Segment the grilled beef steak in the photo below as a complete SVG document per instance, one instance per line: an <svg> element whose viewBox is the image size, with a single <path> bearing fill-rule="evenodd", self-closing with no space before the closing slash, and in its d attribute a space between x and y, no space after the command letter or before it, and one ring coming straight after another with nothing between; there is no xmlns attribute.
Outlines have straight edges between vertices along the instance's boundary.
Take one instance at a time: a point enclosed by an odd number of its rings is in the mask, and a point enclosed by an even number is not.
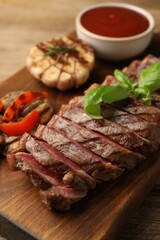
<svg viewBox="0 0 160 240"><path fill-rule="evenodd" d="M69 209L71 204L78 201L83 197L100 182L114 179L121 175L124 171L129 170L148 157L152 153L157 150L160 144L160 125L159 127L160 117L159 102L160 98L158 93L153 94L154 106L147 106L137 101L130 99L112 104L102 104L101 108L104 119L100 120L93 119L84 113L83 106L84 96L76 97L70 101L68 105L62 106L58 115L53 116L46 126L41 124L33 135L25 134L21 137L20 145L24 152L8 155L8 162L11 169L16 170L20 169L29 175L33 184L39 188L42 200L49 208L53 207L61 210L65 210ZM135 82L141 71L154 62L159 60L151 55L140 61L135 61L127 68L123 70ZM117 85L113 76L108 76L102 84ZM90 89L94 88L98 84L93 84Z"/></svg>

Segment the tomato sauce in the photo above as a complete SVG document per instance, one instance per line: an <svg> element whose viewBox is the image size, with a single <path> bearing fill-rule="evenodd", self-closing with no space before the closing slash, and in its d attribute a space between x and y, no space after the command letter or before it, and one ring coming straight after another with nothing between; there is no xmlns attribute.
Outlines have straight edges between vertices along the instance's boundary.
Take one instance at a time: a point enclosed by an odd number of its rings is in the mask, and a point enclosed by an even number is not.
<svg viewBox="0 0 160 240"><path fill-rule="evenodd" d="M98 35L109 37L128 37L136 35L141 33L145 31L149 26L149 22L147 18L143 15L133 10L127 8L107 6L108 7L99 7L92 9L91 9L84 13L81 17L81 22L84 27L91 32Z"/></svg>

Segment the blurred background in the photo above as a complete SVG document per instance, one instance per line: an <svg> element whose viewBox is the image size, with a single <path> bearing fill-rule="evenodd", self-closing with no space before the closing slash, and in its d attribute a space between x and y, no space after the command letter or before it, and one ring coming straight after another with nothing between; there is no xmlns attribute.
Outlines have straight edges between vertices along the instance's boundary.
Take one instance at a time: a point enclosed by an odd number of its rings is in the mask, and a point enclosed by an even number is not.
<svg viewBox="0 0 160 240"><path fill-rule="evenodd" d="M103 2L108 2L105 0L82 0L78 1L74 0L29 0L25 1L21 0L0 0L0 69L0 82L12 75L25 65L26 57L31 47L35 44L42 40L48 39L54 36L60 36L69 33L75 29L75 18L78 12L83 8L91 4ZM154 17L157 21L159 17L160 1L158 0L152 0L148 1L144 0L122 0L121 2L125 2L134 4L142 7L150 11L150 12ZM155 33L160 27L160 22L156 21ZM118 0L112 0L112 2L118 2Z"/></svg>

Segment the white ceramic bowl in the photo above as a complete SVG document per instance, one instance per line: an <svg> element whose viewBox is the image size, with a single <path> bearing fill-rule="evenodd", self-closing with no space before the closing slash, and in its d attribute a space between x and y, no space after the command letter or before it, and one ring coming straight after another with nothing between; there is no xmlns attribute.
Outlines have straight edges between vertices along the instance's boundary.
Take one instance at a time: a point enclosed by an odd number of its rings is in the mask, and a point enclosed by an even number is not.
<svg viewBox="0 0 160 240"><path fill-rule="evenodd" d="M130 4L122 3L104 3L100 4L96 4L85 8L81 10L78 14L76 18L76 31L78 38L79 38L87 42L95 51L95 53L98 57L110 60L121 60L128 59L134 57L144 51L149 44L153 35L153 31L155 23L153 18L151 14L145 10L139 7ZM82 25L81 20L82 15L88 11L88 10L93 9L99 7L108 7L106 6L120 7L129 9L137 12L141 14L148 19L149 25L147 29L143 32L139 34L133 36L127 37L108 37L96 34L88 30Z"/></svg>

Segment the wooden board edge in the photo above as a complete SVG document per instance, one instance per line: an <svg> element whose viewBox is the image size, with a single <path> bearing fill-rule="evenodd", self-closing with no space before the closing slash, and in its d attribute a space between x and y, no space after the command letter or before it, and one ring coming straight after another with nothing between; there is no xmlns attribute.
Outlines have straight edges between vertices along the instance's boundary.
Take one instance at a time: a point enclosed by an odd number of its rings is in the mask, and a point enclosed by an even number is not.
<svg viewBox="0 0 160 240"><path fill-rule="evenodd" d="M4 216L5 215L0 214L0 233L1 235L9 240L37 240L37 238L36 238L24 230L20 228L14 223Z"/></svg>

